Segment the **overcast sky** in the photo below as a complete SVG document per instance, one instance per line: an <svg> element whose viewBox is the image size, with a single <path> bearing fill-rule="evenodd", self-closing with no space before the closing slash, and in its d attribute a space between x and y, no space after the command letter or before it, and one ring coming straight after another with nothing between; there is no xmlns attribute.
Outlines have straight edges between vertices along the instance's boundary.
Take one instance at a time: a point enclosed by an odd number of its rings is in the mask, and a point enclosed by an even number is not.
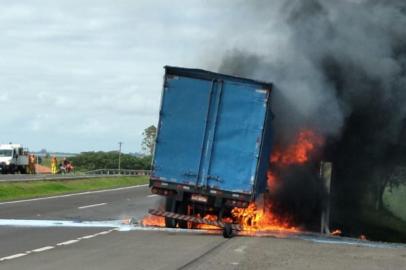
<svg viewBox="0 0 406 270"><path fill-rule="evenodd" d="M141 135L144 128L157 123L164 64L201 68L206 66L205 53L212 50L214 40L217 34L214 30L221 18L221 6L205 1L150 1L146 0L112 1L78 1L66 0L33 1L0 0L0 104L1 112L0 143L21 143L33 150L63 151L74 152L117 149L119 140L124 143L123 148L125 152L140 151Z"/></svg>

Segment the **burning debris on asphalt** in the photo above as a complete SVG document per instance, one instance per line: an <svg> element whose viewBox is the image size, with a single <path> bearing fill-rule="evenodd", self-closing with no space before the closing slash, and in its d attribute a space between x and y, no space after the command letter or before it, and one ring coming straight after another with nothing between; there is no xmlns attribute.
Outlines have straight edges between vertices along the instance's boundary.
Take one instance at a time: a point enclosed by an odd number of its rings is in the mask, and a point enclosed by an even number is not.
<svg viewBox="0 0 406 270"><path fill-rule="evenodd" d="M147 215L141 220L141 224L144 226L161 227L165 227L165 222L164 217L160 216L151 215Z"/></svg>

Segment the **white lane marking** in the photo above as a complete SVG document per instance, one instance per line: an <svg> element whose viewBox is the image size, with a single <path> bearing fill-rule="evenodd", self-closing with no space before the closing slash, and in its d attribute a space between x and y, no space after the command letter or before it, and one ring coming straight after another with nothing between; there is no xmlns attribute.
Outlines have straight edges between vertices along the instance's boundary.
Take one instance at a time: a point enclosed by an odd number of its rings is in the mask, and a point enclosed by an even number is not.
<svg viewBox="0 0 406 270"><path fill-rule="evenodd" d="M63 242L56 244L57 246L61 246L73 244L78 242L84 239L88 239L101 235L105 235L111 233L113 231L115 231L115 229L113 229L111 230L104 231L97 233L96 233L92 235L88 235L71 240Z"/></svg>
<svg viewBox="0 0 406 270"><path fill-rule="evenodd" d="M83 195L99 193L116 191L130 189L135 188L144 187L148 186L148 184L145 184L141 185L126 187L111 189L94 191L90 191L78 193L69 194L53 196L37 198L22 200L5 202L1 202L0 205L10 204L26 202L37 201L50 199L61 198L76 196Z"/></svg>
<svg viewBox="0 0 406 270"><path fill-rule="evenodd" d="M52 249L55 247L53 246L46 246L41 248L40 248L32 250L33 251L27 252L25 253L28 254L32 252L40 252Z"/></svg>
<svg viewBox="0 0 406 270"><path fill-rule="evenodd" d="M100 235L105 235L110 233L116 229L110 229L112 230L104 231L100 232L95 234L95 236Z"/></svg>
<svg viewBox="0 0 406 270"><path fill-rule="evenodd" d="M63 242L56 244L56 246L47 246L27 251L23 253L20 253L1 258L0 257L0 262L8 260L14 259L31 254L32 253L37 253L53 249L57 247L58 246L63 246L73 244L78 242L84 239L89 239L95 237L99 235L104 235L117 230L115 229L110 229L112 230L104 231L91 235L87 235L76 239Z"/></svg>
<svg viewBox="0 0 406 270"><path fill-rule="evenodd" d="M241 246L238 248L233 250L236 252L240 253L244 253L244 252L246 248L246 246L245 245Z"/></svg>
<svg viewBox="0 0 406 270"><path fill-rule="evenodd" d="M88 236L84 236L77 239L83 240L81 239L90 239L95 237L98 235L86 235Z"/></svg>
<svg viewBox="0 0 406 270"><path fill-rule="evenodd" d="M0 219L0 226L25 227L70 227L89 228L87 227L94 228L115 228L119 227L124 226L122 222L121 220L111 221L79 221L57 220L30 220L8 219ZM126 227L130 225L125 225Z"/></svg>
<svg viewBox="0 0 406 270"><path fill-rule="evenodd" d="M89 205L78 207L78 209L84 209L94 207L105 205L108 203L98 203L100 204L95 204Z"/></svg>
<svg viewBox="0 0 406 270"><path fill-rule="evenodd" d="M239 263L237 262L232 262L229 264L234 265L239 265Z"/></svg>
<svg viewBox="0 0 406 270"><path fill-rule="evenodd" d="M10 260L13 259L17 258L28 255L25 253L18 253L20 254L16 254L9 256L1 258L0 257L0 261Z"/></svg>
<svg viewBox="0 0 406 270"><path fill-rule="evenodd" d="M75 239L74 240L70 240L63 242L58 243L55 245L59 246L68 245L79 242L81 240Z"/></svg>
<svg viewBox="0 0 406 270"><path fill-rule="evenodd" d="M158 196L157 194L151 194L153 195L149 195L146 197L150 198Z"/></svg>

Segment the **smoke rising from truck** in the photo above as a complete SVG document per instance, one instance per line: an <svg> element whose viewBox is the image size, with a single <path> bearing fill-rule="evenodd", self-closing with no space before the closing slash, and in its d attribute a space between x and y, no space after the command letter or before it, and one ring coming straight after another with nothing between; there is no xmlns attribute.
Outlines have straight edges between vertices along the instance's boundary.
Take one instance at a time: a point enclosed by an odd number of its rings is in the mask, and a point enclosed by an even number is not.
<svg viewBox="0 0 406 270"><path fill-rule="evenodd" d="M386 170L398 162L396 152L404 141L404 131L406 112L406 32L403 27L406 23L406 5L403 1L353 0L338 1L332 0L287 1L277 0L272 1L259 0L255 1L242 1L231 11L230 29L234 29L235 34L218 64L218 70L225 73L273 82L275 86L273 93L273 103L275 135L275 144L287 146L301 129L310 129L322 135L326 140L323 158L334 162L333 183L335 223L346 226L347 216L355 212L361 201L365 200L366 190L374 189L377 184L375 179L383 175ZM302 172L293 176L308 182L311 187L314 182L314 178ZM299 190L306 194L306 189L291 180L292 184L287 184L286 190ZM358 228L348 228L358 234ZM320 190L317 188L310 188L308 190ZM288 178L292 179L291 173Z"/></svg>

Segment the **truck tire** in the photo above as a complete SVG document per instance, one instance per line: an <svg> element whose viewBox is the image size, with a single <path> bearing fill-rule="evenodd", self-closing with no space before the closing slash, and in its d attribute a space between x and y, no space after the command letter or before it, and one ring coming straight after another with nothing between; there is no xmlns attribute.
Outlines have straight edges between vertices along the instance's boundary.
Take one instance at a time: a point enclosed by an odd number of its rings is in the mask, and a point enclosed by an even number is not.
<svg viewBox="0 0 406 270"><path fill-rule="evenodd" d="M9 167L9 173L11 174L15 174L17 171L16 166L13 164L12 163Z"/></svg>
<svg viewBox="0 0 406 270"><path fill-rule="evenodd" d="M177 205L177 210L175 211L179 214L186 215L188 214L187 211L188 206L187 203L183 202L179 202ZM178 220L178 224L179 228L186 229L188 228L188 222L183 220Z"/></svg>
<svg viewBox="0 0 406 270"><path fill-rule="evenodd" d="M26 168L24 166L20 166L19 169L20 174L26 174L27 172Z"/></svg>
<svg viewBox="0 0 406 270"><path fill-rule="evenodd" d="M166 199L165 206L165 211L170 212L175 212L176 208L176 200L172 198L167 197ZM165 217L165 226L168 228L176 228L177 223L175 219L171 218Z"/></svg>
<svg viewBox="0 0 406 270"><path fill-rule="evenodd" d="M232 228L230 224L226 223L223 229L223 237L226 238L232 238L233 236L233 232Z"/></svg>

